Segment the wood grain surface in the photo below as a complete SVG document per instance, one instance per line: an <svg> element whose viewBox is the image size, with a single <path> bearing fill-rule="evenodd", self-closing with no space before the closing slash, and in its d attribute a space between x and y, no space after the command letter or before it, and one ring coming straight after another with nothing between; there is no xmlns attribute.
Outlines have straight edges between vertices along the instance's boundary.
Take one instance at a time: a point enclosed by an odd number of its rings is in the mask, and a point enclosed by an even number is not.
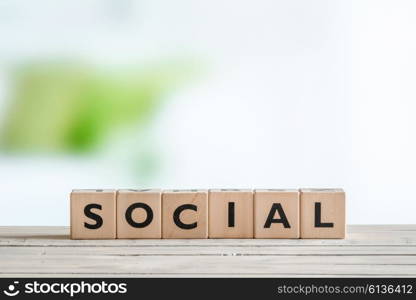
<svg viewBox="0 0 416 300"><path fill-rule="evenodd" d="M416 276L416 225L349 225L346 240L317 239L315 240L261 239L145 240L69 240L69 227L0 227L0 277L31 277L163 277L289 277L310 276L315 277L338 276L379 276L383 277L398 276Z"/></svg>

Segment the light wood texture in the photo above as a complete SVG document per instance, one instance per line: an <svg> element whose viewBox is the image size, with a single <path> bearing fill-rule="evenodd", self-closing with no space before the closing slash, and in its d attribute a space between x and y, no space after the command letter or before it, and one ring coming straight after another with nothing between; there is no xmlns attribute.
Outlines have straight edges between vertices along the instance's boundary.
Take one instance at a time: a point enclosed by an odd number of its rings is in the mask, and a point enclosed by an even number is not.
<svg viewBox="0 0 416 300"><path fill-rule="evenodd" d="M162 197L162 222L163 226L162 235L163 239L204 239L208 238L208 190L168 190L163 192Z"/></svg>
<svg viewBox="0 0 416 300"><path fill-rule="evenodd" d="M209 238L253 238L253 190L223 189L217 189L209 191Z"/></svg>
<svg viewBox="0 0 416 300"><path fill-rule="evenodd" d="M124 277L128 276L141 277L248 277L347 276L416 277L416 225L353 225L348 227L347 239L246 239L148 240L70 240L68 227L0 227L0 277L29 277L33 276L46 277L102 277L111 276Z"/></svg>
<svg viewBox="0 0 416 300"><path fill-rule="evenodd" d="M299 207L300 203L298 190L288 190L265 189L261 190L255 190L254 197L254 238L299 238ZM276 222L266 221L271 219Z"/></svg>
<svg viewBox="0 0 416 300"><path fill-rule="evenodd" d="M70 197L70 205L71 239L116 239L116 190L98 190L72 190ZM85 213L85 209L87 209L87 214ZM87 206L92 205L91 208Z"/></svg>
<svg viewBox="0 0 416 300"><path fill-rule="evenodd" d="M119 190L117 193L117 238L123 239L124 238L130 239L139 238L151 238L156 239L162 237L161 206L161 190L149 189L151 190Z"/></svg>
<svg viewBox="0 0 416 300"><path fill-rule="evenodd" d="M300 196L300 209L301 223L300 236L302 239L311 238L345 238L346 224L345 194L342 189L301 189Z"/></svg>

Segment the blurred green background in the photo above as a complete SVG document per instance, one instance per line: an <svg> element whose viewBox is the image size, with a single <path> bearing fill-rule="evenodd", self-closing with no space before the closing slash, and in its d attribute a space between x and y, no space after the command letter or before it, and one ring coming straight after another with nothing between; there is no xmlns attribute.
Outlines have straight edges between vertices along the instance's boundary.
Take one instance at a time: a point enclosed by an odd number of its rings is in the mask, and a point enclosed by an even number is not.
<svg viewBox="0 0 416 300"><path fill-rule="evenodd" d="M155 114L163 102L165 94L184 82L189 75L191 70L186 64L162 64L143 67L113 68L100 68L78 63L63 63L40 62L20 66L13 74L14 88L1 134L0 146L2 151L13 153L35 152L40 153L67 153L86 154L95 151L115 131L132 124L138 124L144 126Z"/></svg>
<svg viewBox="0 0 416 300"><path fill-rule="evenodd" d="M86 63L62 61L43 61L26 63L14 68L9 75L13 83L4 121L0 129L0 150L4 155L55 156L93 156L112 143L111 139L133 131L127 150L122 153L124 159L118 159L118 164L124 164L125 171L142 184L149 184L160 170L163 154L158 146L153 144L151 123L166 100L166 95L190 81L191 75L195 75L195 69L189 61L181 60L172 60L168 62L148 63L141 66L132 64L128 66L96 66Z"/></svg>

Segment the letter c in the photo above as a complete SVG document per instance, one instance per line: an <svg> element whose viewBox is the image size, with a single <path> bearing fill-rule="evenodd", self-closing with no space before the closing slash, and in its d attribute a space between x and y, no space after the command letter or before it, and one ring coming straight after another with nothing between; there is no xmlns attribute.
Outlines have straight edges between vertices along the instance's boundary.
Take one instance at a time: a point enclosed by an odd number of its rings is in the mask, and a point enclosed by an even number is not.
<svg viewBox="0 0 416 300"><path fill-rule="evenodd" d="M194 210L192 211L197 211L197 206L192 204L185 204L176 208L174 212L173 217L174 222L179 228L184 229L193 229L197 227L197 222L191 223L192 224L187 224L183 223L180 219L180 216L181 212L187 209Z"/></svg>

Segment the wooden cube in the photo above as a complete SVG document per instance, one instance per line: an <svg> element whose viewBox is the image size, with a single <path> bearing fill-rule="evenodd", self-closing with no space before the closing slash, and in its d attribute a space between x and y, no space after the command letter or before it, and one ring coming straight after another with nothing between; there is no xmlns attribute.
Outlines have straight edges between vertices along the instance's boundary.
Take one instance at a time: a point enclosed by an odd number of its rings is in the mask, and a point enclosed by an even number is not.
<svg viewBox="0 0 416 300"><path fill-rule="evenodd" d="M116 190L98 190L73 190L70 196L71 207L70 210L71 214L70 218L71 226L71 239L116 239Z"/></svg>
<svg viewBox="0 0 416 300"><path fill-rule="evenodd" d="M300 234L301 238L345 238L346 226L345 192L341 189L301 189L300 197L301 209L301 230Z"/></svg>
<svg viewBox="0 0 416 300"><path fill-rule="evenodd" d="M119 190L117 193L117 238L122 239L139 239L143 238L156 239L161 239L161 190L152 189L138 190L128 189L130 190Z"/></svg>
<svg viewBox="0 0 416 300"><path fill-rule="evenodd" d="M209 191L209 238L253 238L253 194L252 190L228 189L215 189Z"/></svg>
<svg viewBox="0 0 416 300"><path fill-rule="evenodd" d="M163 192L162 197L162 237L166 239L199 239L204 239L208 237L208 190L168 190Z"/></svg>
<svg viewBox="0 0 416 300"><path fill-rule="evenodd" d="M299 190L288 189L284 190L278 189L263 189L259 190L255 190L254 197L254 238L299 238L299 206L300 208L299 194Z"/></svg>

